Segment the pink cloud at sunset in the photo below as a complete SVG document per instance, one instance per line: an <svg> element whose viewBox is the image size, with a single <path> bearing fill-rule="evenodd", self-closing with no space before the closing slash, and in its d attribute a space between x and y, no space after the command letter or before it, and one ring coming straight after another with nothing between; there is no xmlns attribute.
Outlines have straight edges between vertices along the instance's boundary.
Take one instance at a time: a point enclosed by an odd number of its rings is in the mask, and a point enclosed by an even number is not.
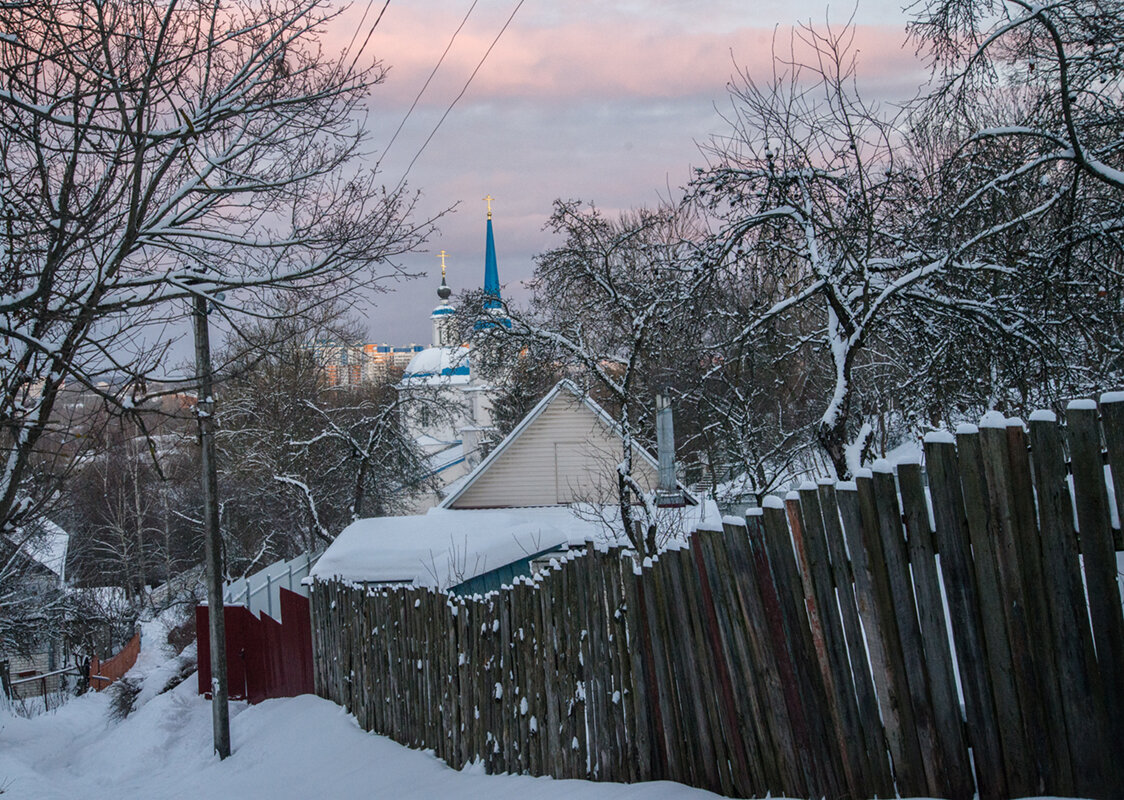
<svg viewBox="0 0 1124 800"><path fill-rule="evenodd" d="M742 26L725 31L679 31L645 20L630 26L613 26L591 21L569 21L550 28L523 23L518 15L471 84L471 102L510 99L663 99L702 94L712 97L720 96L724 82L738 69L766 77L771 73L774 38L781 53L788 53L790 27ZM425 10L415 6L389 10L372 42L372 51L391 69L387 82L379 91L381 102L409 102L441 54L459 19L447 19L437 26ZM855 44L864 76L878 84L887 76L915 87L925 76L911 50L903 48L905 36L902 25L867 25L854 28ZM503 22L498 18L476 24L471 18L458 37L422 104L445 103L444 90L460 85L477 64Z"/></svg>
<svg viewBox="0 0 1124 800"><path fill-rule="evenodd" d="M372 91L369 150L391 185L408 172L409 186L422 192L418 212L427 216L455 205L426 251L405 256L402 263L422 279L396 284L394 297L374 297L368 320L371 339L396 343L427 340L439 249L450 252L450 283L456 290L478 286L483 272L483 195L494 196L501 283L518 299L521 282L532 275L534 255L556 244L542 229L555 198L582 198L609 212L654 204L673 196L689 180L691 166L703 163L698 144L728 128L719 110L730 107L726 86L739 71L764 84L772 78L774 41L778 54L788 55L793 24L810 20L821 30L828 17L824 0L761 0L752 4L730 0L624 0L593 4L583 0L525 1L455 106L451 106L518 2L478 1L422 98L388 151L387 144L472 4L471 0L426 0L400 5L392 0L367 49L390 69L385 83ZM857 52L860 87L868 99L891 101L912 98L928 74L907 43L899 0L864 0L854 8L853 48ZM352 38L366 3L360 3L334 24L323 42L327 49L341 48ZM832 12L830 22L839 27L852 15ZM383 5L373 2L367 24Z"/></svg>

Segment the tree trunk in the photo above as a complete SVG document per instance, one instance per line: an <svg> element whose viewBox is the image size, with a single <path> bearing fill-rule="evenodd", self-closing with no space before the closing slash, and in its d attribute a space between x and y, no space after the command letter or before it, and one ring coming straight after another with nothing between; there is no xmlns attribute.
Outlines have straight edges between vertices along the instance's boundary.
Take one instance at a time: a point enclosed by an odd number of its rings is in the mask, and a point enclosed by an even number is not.
<svg viewBox="0 0 1124 800"><path fill-rule="evenodd" d="M630 498L630 491L623 472L618 472L618 499L623 529L634 547L642 559L646 554L645 544L639 529L633 522Z"/></svg>
<svg viewBox="0 0 1124 800"><path fill-rule="evenodd" d="M846 431L846 417L841 408L833 423L826 423L822 421L817 425L816 434L817 440L831 461L839 480L849 480L851 476L846 457L847 440Z"/></svg>

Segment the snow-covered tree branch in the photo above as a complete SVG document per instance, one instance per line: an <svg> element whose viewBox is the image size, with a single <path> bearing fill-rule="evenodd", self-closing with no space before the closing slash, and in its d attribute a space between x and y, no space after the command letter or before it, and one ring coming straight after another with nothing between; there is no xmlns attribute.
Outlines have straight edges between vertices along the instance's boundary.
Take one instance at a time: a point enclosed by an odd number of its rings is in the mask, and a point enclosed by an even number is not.
<svg viewBox="0 0 1124 800"><path fill-rule="evenodd" d="M187 300L203 292L225 316L244 311L268 315L289 296L309 305L398 273L392 259L420 243L429 224L408 222L412 201L401 188L387 190L357 165L365 136L361 120L365 100L384 72L371 55L355 48L328 56L319 34L341 11L320 0L212 3L201 0L110 0L98 3L41 0L0 6L0 256L4 264L0 302L0 448L0 524L9 528L34 511L42 494L31 498L27 481L37 447L52 423L59 391L67 382L85 385L121 405L121 377L140 378L154 371L167 355L166 325L187 311ZM106 390L100 380L115 377Z"/></svg>

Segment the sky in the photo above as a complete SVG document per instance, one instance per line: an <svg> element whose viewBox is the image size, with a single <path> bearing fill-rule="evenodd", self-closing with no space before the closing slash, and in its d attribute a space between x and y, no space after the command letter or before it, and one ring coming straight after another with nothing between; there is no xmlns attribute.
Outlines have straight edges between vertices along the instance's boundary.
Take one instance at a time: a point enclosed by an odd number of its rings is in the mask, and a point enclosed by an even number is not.
<svg viewBox="0 0 1124 800"><path fill-rule="evenodd" d="M868 0L829 6L822 0L613 0L525 0L456 105L448 109L520 0L479 0L412 115L405 114L472 4L471 0L391 1L368 47L389 69L386 80L373 90L369 103L369 166L379 165L385 184L394 185L405 176L411 189L422 192L416 212L425 217L450 208L424 250L401 258L402 265L420 278L388 284L393 292L360 299L371 341L395 344L428 343L442 248L448 253L448 282L457 291L482 285L486 195L492 195L500 278L508 295L521 298L521 282L533 274L533 256L558 243L543 228L556 198L589 200L605 211L628 210L674 196L703 158L698 146L725 129L721 111L729 106L727 84L738 71L766 77L771 70L772 39L787 42L791 25L800 22L843 25L853 13L861 83L867 96L890 100L909 98L926 82L926 71L906 39L903 0ZM352 31L367 2L360 0L332 35ZM423 151L421 147L446 111L448 115ZM402 130L387 149L404 117Z"/></svg>

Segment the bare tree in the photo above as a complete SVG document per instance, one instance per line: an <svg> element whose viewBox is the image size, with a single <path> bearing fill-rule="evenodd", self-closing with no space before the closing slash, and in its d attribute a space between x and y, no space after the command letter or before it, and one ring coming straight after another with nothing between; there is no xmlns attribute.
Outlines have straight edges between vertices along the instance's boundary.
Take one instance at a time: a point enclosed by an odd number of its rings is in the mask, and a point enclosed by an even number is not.
<svg viewBox="0 0 1124 800"><path fill-rule="evenodd" d="M430 479L424 454L408 431L405 406L434 402L419 392L402 399L393 384L399 375L388 373L384 379L355 386L330 384L314 347L314 340L352 341L357 331L331 303L320 308L315 319L290 318L264 321L228 338L229 358L217 399L219 466L229 491L222 507L222 526L231 567L237 574L251 571L265 559L292 556L332 541L344 526L360 517L402 513Z"/></svg>
<svg viewBox="0 0 1124 800"><path fill-rule="evenodd" d="M703 255L710 267L756 287L752 302L716 311L737 318L730 335L713 346L717 353L757 346L764 336L786 337L794 369L823 371L828 388L815 436L841 477L858 467L875 431L870 418L885 409L877 388L888 380L907 381L910 362L893 344L895 336L935 326L945 335L966 318L987 335L1033 338L1025 307L1006 308L991 281L1011 277L1012 268L999 245L1008 234L1034 224L1063 202L1065 189L1049 185L1006 218L985 217L956 236L949 226L949 198L911 148L906 114L865 102L857 90L852 28L816 30L807 27L796 30L790 55L775 58L775 73L767 83L746 74L734 90L730 134L715 139L708 149L712 162L693 181L690 201L712 220L712 232ZM864 371L871 375L866 393L860 380Z"/></svg>
<svg viewBox="0 0 1124 800"><path fill-rule="evenodd" d="M328 56L319 34L340 12L319 0L281 0L272 3L141 0L43 0L0 7L0 199L0 247L5 265L0 292L0 447L0 521L7 531L35 512L45 493L33 494L29 473L65 381L79 383L126 409L132 400L123 389L160 366L167 352L166 326L187 312L191 298L204 294L221 314L271 314L280 292L310 304L400 272L389 260L419 244L429 227L407 223L412 201L399 188L387 191L356 166L363 146L362 104L384 71L365 51L373 20L338 55ZM102 380L125 374L132 382Z"/></svg>
<svg viewBox="0 0 1124 800"><path fill-rule="evenodd" d="M1007 227L1020 238L1002 241L1009 267L1020 269L1011 291L1023 308L1031 308L1049 343L1046 348L1030 346L991 367L1001 374L1021 370L1030 381L1009 380L1013 387L1005 403L1017 407L1030 396L1041 404L1117 386L1124 375L1124 254L1121 244L1124 193L1124 105L1121 98L1121 47L1124 43L1124 5L1086 0L1069 0L1043 5L1014 0L974 3L957 0L934 0L915 4L911 33L932 58L938 88L918 103L913 121L924 120L948 142L945 169L962 189L948 209L949 231L961 238L981 216L999 223L1026 219L1031 196L1043 203L1046 193L1060 197L1028 225Z"/></svg>
<svg viewBox="0 0 1124 800"><path fill-rule="evenodd" d="M157 586L199 560L199 530L191 520L198 517L198 464L189 409L172 410L170 399L165 404L152 401L140 405L134 414L124 416L103 411L104 421L91 436L97 440L85 453L66 483L65 502L60 504L55 518L70 534L69 577L78 586L119 586L137 613L148 600L144 587ZM137 415L147 418L143 426L136 424Z"/></svg>

